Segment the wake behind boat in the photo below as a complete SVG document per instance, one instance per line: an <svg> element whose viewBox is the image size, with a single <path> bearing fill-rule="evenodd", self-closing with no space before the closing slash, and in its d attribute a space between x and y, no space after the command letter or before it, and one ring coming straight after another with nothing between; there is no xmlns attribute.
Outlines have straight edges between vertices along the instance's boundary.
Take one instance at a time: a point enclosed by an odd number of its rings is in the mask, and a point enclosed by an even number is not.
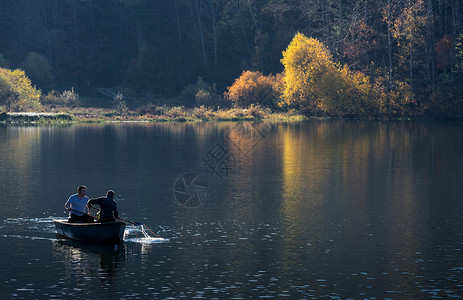
<svg viewBox="0 0 463 300"><path fill-rule="evenodd" d="M114 222L92 223L69 223L68 220L58 219L53 220L58 234L75 240L95 242L111 241L112 242L119 242L123 240L126 224L122 221L118 220Z"/></svg>

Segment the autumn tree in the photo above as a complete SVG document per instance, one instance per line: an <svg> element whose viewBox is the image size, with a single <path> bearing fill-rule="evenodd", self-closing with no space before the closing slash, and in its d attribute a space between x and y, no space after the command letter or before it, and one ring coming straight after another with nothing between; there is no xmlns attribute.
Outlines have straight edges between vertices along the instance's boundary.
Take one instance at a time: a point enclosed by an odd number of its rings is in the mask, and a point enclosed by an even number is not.
<svg viewBox="0 0 463 300"><path fill-rule="evenodd" d="M264 76L260 71L244 71L239 78L235 80L233 84L228 88L224 95L226 99L233 102L236 106L243 107L247 107L253 104L257 104L269 106L276 106L274 99L276 99L278 91L276 90L277 76L270 75Z"/></svg>
<svg viewBox="0 0 463 300"><path fill-rule="evenodd" d="M458 71L462 72L463 70L463 33L461 34L460 34L457 40L457 42L455 46L455 66Z"/></svg>
<svg viewBox="0 0 463 300"><path fill-rule="evenodd" d="M369 66L364 62L368 61L368 52L377 46L376 38L374 40L375 31L372 27L366 24L365 20L361 20L361 21L353 25L343 46L343 53L344 57L348 58L351 66L357 67L357 69L361 69L363 65L364 68Z"/></svg>
<svg viewBox="0 0 463 300"><path fill-rule="evenodd" d="M24 71L18 69L16 70L11 70L3 68L0 68L0 104L4 104L9 112L11 109L18 110L24 110L30 108L36 108L39 104L41 92L33 87L30 80L26 75Z"/></svg>
<svg viewBox="0 0 463 300"><path fill-rule="evenodd" d="M287 105L298 107L309 112L314 111L320 106L321 96L317 89L317 85L322 78L335 67L332 58L330 51L320 42L316 39L307 37L301 33L297 33L292 40L287 49L283 51L283 57L281 61L285 69L284 82L285 85L282 97L284 101Z"/></svg>
<svg viewBox="0 0 463 300"><path fill-rule="evenodd" d="M321 79L318 85L319 93L323 97L319 107L325 112L332 115L343 116L372 116L378 114L380 105L378 101L378 94L371 83L370 78L360 71L352 72L347 65L342 66L338 66L329 70Z"/></svg>
<svg viewBox="0 0 463 300"><path fill-rule="evenodd" d="M399 47L402 51L398 61L403 65L407 65L405 63L408 59L408 65L410 84L413 84L413 70L415 62L414 55L417 47L424 44L424 30L428 21L423 0L407 0L405 5L393 20L388 20L388 22L392 22L391 32L393 37L397 40Z"/></svg>
<svg viewBox="0 0 463 300"><path fill-rule="evenodd" d="M322 43L315 39L306 37L302 34L298 33L284 52L282 62L285 67L284 80L285 87L282 96L286 104L298 107L308 112L321 112L333 115L346 115L350 116L371 115L377 114L379 109L379 103L376 97L378 93L370 81L369 77L359 71L355 72L351 71L348 66L333 62L330 52Z"/></svg>

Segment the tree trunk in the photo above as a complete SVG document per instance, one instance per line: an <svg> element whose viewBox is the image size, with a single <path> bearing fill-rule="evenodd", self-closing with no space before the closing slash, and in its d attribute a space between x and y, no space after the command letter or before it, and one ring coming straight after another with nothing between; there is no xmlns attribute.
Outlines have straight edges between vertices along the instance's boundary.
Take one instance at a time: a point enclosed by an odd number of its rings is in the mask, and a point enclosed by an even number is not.
<svg viewBox="0 0 463 300"><path fill-rule="evenodd" d="M413 89L413 59L412 55L413 45L413 33L411 30L410 35L409 53L409 65L410 81L410 85Z"/></svg>
<svg viewBox="0 0 463 300"><path fill-rule="evenodd" d="M48 21L48 14L47 16L48 10L45 3L44 2L40 2L39 5L43 19L43 24L46 37L47 41L47 57L50 63L54 62L53 61L51 46L51 38Z"/></svg>
<svg viewBox="0 0 463 300"><path fill-rule="evenodd" d="M258 27L253 10L251 2L251 0L247 0L247 2L249 9L252 20L253 21L256 32L258 31Z"/></svg>
<svg viewBox="0 0 463 300"><path fill-rule="evenodd" d="M389 89L392 89L392 48L391 29L390 21L391 15L391 0L388 0L388 20L387 24L388 38L388 42L389 62Z"/></svg>
<svg viewBox="0 0 463 300"><path fill-rule="evenodd" d="M202 50L203 57L205 65L207 66L208 64L205 46L205 43L203 31L201 19L202 5L202 0L194 0L195 9L196 17L198 28L199 33L201 42Z"/></svg>
<svg viewBox="0 0 463 300"><path fill-rule="evenodd" d="M175 10L175 16L177 28L178 38L179 44L181 44L182 43L181 30L180 18L179 13L178 5L177 1L179 0L174 0Z"/></svg>

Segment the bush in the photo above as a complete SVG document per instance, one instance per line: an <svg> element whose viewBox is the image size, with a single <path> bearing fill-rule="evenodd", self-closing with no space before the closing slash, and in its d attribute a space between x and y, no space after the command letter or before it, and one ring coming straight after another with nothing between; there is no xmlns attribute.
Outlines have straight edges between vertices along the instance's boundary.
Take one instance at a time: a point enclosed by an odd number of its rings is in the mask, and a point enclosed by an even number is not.
<svg viewBox="0 0 463 300"><path fill-rule="evenodd" d="M198 106L211 106L215 107L219 106L223 104L222 98L218 95L217 91L216 84L211 85L204 81L202 77L198 77L197 81L196 83L185 86L180 96L184 102Z"/></svg>
<svg viewBox="0 0 463 300"><path fill-rule="evenodd" d="M276 107L277 103L274 99L278 99L277 76L265 76L260 72L244 71L241 75L227 90L224 94L225 99L229 100L236 106L244 108L248 107L252 104Z"/></svg>
<svg viewBox="0 0 463 300"><path fill-rule="evenodd" d="M143 105L138 108L137 111L138 114L144 116L142 115L150 114L155 116L162 115L164 114L167 109L168 108L164 105L165 106L158 106L152 103L148 103L148 104Z"/></svg>
<svg viewBox="0 0 463 300"><path fill-rule="evenodd" d="M380 104L378 97L378 93L370 81L369 77L360 72L352 72L347 65L342 66L334 62L329 51L322 43L315 39L306 37L302 34L298 33L284 52L282 62L285 66L284 85L282 96L287 105L301 109L306 113L320 112L340 116L356 116L375 115L379 112Z"/></svg>
<svg viewBox="0 0 463 300"><path fill-rule="evenodd" d="M268 109L262 108L263 107L253 104L251 104L248 109L247 108L244 112L244 115L247 116L260 119L265 117L265 115L269 113Z"/></svg>
<svg viewBox="0 0 463 300"><path fill-rule="evenodd" d="M5 105L8 111L14 110L37 109L40 104L39 100L41 96L41 92L33 87L32 87L30 79L25 74L23 70L11 70L3 68L0 68L0 105Z"/></svg>
<svg viewBox="0 0 463 300"><path fill-rule="evenodd" d="M379 102L375 96L373 86L370 82L369 77L360 72L354 72L350 71L346 64L342 67L338 67L330 70L320 79L318 90L319 89L318 93L320 97L320 107L323 112L333 115L342 116L355 116L376 115L379 111Z"/></svg>
<svg viewBox="0 0 463 300"><path fill-rule="evenodd" d="M65 90L61 95L61 97L64 103L65 103L68 105L74 105L74 106L79 104L79 94L74 91L74 88L70 89L72 90Z"/></svg>
<svg viewBox="0 0 463 300"><path fill-rule="evenodd" d="M417 106L414 94L411 87L406 83L398 81L394 82L391 88L392 89L388 89L387 79L381 76L378 76L375 81L373 89L374 96L379 102L379 113L385 116L399 117L400 116L409 115L412 111L417 109L417 107L411 107L413 106Z"/></svg>
<svg viewBox="0 0 463 300"><path fill-rule="evenodd" d="M173 118L184 117L186 116L185 106L174 106L174 107L170 107L166 108L165 115L166 115Z"/></svg>
<svg viewBox="0 0 463 300"><path fill-rule="evenodd" d="M26 57L22 64L22 67L33 83L40 87L43 91L48 91L52 89L54 84L54 78L52 74L51 67L48 61L44 56L34 52L30 52Z"/></svg>
<svg viewBox="0 0 463 300"><path fill-rule="evenodd" d="M49 92L46 96L42 98L42 103L44 104L48 104L64 106L78 106L80 101L79 100L79 94L74 91L74 87L70 90L65 90L62 94L57 91L53 90Z"/></svg>
<svg viewBox="0 0 463 300"><path fill-rule="evenodd" d="M210 115L206 107L204 106L199 106L201 107L196 107L194 108L192 113L195 118L206 119L209 117L210 117Z"/></svg>
<svg viewBox="0 0 463 300"><path fill-rule="evenodd" d="M126 115L128 111L128 108L125 101L123 99L123 95L120 93L118 93L113 99L113 106L119 115L120 116Z"/></svg>

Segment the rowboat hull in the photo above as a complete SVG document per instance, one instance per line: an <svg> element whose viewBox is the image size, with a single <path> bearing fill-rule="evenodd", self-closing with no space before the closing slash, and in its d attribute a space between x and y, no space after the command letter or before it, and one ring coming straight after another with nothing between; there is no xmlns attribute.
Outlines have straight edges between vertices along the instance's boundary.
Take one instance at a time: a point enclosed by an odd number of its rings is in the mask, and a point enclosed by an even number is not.
<svg viewBox="0 0 463 300"><path fill-rule="evenodd" d="M94 242L104 242L108 241L115 242L119 242L123 240L124 232L126 227L125 223L121 221L102 223L70 223L66 220L53 220L58 234L75 240Z"/></svg>

